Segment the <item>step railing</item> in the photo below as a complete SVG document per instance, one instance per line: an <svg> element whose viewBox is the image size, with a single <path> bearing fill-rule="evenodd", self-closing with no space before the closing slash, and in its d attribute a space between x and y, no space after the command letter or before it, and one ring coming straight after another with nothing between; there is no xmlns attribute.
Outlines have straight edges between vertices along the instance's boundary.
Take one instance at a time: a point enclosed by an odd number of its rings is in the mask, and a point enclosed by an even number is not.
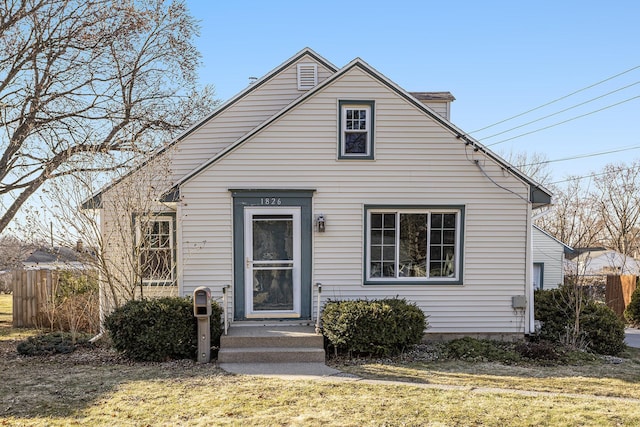
<svg viewBox="0 0 640 427"><path fill-rule="evenodd" d="M227 284L222 287L222 291L223 297L222 295L223 312L224 332L224 336L228 334L229 319L228 314L228 290L232 288Z"/></svg>
<svg viewBox="0 0 640 427"><path fill-rule="evenodd" d="M322 333L321 332L320 316L321 314L321 302L322 284L318 282L315 284L316 292L316 299L317 303L316 308L316 313L315 332L318 334Z"/></svg>

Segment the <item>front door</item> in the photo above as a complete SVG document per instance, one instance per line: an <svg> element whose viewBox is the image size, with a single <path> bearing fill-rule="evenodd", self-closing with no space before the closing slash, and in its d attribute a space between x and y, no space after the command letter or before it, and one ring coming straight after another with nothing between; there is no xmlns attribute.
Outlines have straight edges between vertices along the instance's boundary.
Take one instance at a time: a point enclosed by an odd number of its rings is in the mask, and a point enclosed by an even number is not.
<svg viewBox="0 0 640 427"><path fill-rule="evenodd" d="M244 266L245 314L246 318L297 318L301 316L301 240L300 207L244 207L244 247L245 261Z"/></svg>

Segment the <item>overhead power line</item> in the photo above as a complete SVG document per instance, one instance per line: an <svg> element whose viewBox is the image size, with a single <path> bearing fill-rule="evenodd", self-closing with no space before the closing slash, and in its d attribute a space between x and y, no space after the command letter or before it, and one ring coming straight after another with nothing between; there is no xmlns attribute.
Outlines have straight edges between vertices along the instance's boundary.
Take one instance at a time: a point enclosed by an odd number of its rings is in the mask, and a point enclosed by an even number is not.
<svg viewBox="0 0 640 427"><path fill-rule="evenodd" d="M550 185L568 182L570 181L579 180L597 177L602 176L609 175L613 173L618 173L626 171L629 171L638 167L638 165L634 165L636 166L632 166L624 168L618 168L614 170L598 173L590 173L589 175L577 176L570 177L563 180L556 181L549 183Z"/></svg>
<svg viewBox="0 0 640 427"><path fill-rule="evenodd" d="M640 144L635 146L622 147L620 148L606 151L591 153L556 159L551 160L547 160L533 163L518 165L516 166L519 168L546 164L565 161L575 160L579 159L586 158L615 153L640 149Z"/></svg>
<svg viewBox="0 0 640 427"><path fill-rule="evenodd" d="M621 91L627 89L640 83L640 80L633 83L588 100L574 105L550 114L528 122L511 128L483 138L479 138L480 142L512 131L529 125L568 111L587 104L610 95Z"/></svg>
<svg viewBox="0 0 640 427"><path fill-rule="evenodd" d="M502 120L479 129L469 132L469 134L473 134L487 129L525 115L543 108L550 105L587 90L606 82L621 76L637 69L640 68L640 64L629 69L588 86L565 95L548 102L539 106Z"/></svg>
<svg viewBox="0 0 640 427"><path fill-rule="evenodd" d="M605 110L639 98L640 98L640 95L639 95L624 100L587 113L577 116L537 129L524 133L502 140L496 142L491 144L486 144L487 147L490 147L518 138L538 132L564 124Z"/></svg>

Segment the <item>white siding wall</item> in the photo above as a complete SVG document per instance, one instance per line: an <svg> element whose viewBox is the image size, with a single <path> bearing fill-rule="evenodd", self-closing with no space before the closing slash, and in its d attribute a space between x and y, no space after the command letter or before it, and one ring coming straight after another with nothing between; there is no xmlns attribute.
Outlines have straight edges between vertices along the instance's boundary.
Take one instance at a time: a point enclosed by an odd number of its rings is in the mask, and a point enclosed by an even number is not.
<svg viewBox="0 0 640 427"><path fill-rule="evenodd" d="M301 58L245 96L242 100L227 108L200 127L179 144L178 149L173 153L172 164L173 173L176 178L180 178L250 131L300 96L306 93L297 89L297 63L302 62L308 63L316 62L313 58L304 54ZM318 83L322 82L332 74L318 62Z"/></svg>
<svg viewBox="0 0 640 427"><path fill-rule="evenodd" d="M189 293L199 285L210 286L219 298L221 285L233 283L232 199L228 188L315 188L313 213L325 213L327 220L327 231L314 234L313 251L314 272L312 280L323 284L323 298L404 297L419 304L429 316L432 333L523 333L525 324L524 313L513 311L510 297L525 294L527 215L527 187L479 153L474 153L452 135L389 89L355 67L337 81L193 178L182 187L181 194L184 200L179 217L183 251L183 293ZM364 204L465 205L464 244L464 286L362 286ZM339 99L375 100L375 161L337 161L337 105ZM475 159L497 183L517 194L497 187L480 172Z"/></svg>
<svg viewBox="0 0 640 427"><path fill-rule="evenodd" d="M450 121L450 102L434 102L424 101L423 103L433 110L435 112L444 118Z"/></svg>
<svg viewBox="0 0 640 427"><path fill-rule="evenodd" d="M541 263L544 265L543 272L543 289L550 289L557 288L559 284L563 283L564 246L561 243L534 227L533 228L533 263Z"/></svg>

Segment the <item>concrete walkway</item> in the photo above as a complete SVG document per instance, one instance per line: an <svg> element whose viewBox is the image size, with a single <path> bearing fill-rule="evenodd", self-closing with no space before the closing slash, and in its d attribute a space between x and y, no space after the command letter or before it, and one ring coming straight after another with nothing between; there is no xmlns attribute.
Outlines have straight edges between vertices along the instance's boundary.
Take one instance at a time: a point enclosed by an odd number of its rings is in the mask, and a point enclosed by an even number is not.
<svg viewBox="0 0 640 427"><path fill-rule="evenodd" d="M286 378L293 379L320 379L325 378L358 379L358 377L344 373L328 366L323 363L220 363L219 367L227 372L236 374ZM640 329L634 328L625 328L625 342L629 347L640 348Z"/></svg>
<svg viewBox="0 0 640 427"><path fill-rule="evenodd" d="M626 328L625 331L625 342L629 347L640 348L640 329L632 328Z"/></svg>
<svg viewBox="0 0 640 427"><path fill-rule="evenodd" d="M218 367L230 373L246 375L253 375L294 379L315 379L334 376L343 376L344 374L340 371L332 368L322 363L305 362L307 363L220 363Z"/></svg>

